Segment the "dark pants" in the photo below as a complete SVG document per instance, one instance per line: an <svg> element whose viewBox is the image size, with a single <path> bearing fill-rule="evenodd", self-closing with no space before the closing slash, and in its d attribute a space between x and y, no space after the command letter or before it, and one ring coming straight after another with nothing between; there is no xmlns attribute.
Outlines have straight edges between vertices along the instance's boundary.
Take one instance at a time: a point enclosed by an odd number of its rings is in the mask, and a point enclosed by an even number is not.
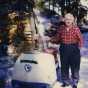
<svg viewBox="0 0 88 88"><path fill-rule="evenodd" d="M79 79L79 75L80 65L80 51L77 44L61 44L60 49L60 53L61 67L61 74L62 80L64 83L68 83L69 81L69 68L71 68L71 72L73 83L73 84L77 84Z"/></svg>

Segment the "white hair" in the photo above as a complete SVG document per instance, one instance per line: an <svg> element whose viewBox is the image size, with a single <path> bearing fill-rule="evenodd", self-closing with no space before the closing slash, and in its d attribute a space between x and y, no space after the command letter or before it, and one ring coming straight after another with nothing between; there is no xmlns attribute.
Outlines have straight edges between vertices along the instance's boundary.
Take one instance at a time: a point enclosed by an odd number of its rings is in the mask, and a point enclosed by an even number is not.
<svg viewBox="0 0 88 88"><path fill-rule="evenodd" d="M74 17L71 13L67 13L65 16L65 19L70 19L74 21L75 18Z"/></svg>
<svg viewBox="0 0 88 88"><path fill-rule="evenodd" d="M75 17L72 15L74 14L68 13L64 16L64 20L70 19L71 21L72 19L73 25L77 25L77 23Z"/></svg>

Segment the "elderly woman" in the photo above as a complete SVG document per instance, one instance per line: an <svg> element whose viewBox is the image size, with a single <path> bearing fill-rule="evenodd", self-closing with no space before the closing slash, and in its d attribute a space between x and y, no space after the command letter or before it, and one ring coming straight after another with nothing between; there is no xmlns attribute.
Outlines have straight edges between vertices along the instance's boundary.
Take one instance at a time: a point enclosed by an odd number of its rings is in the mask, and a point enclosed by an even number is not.
<svg viewBox="0 0 88 88"><path fill-rule="evenodd" d="M75 24L74 17L72 14L69 13L65 15L64 19L65 25L62 25L59 29L56 35L57 36L55 36L49 40L53 43L61 44L60 45L60 49L59 47L60 52L61 66L61 70L62 82L63 82L62 86L64 87L69 85L70 84L69 79L69 68L71 68L71 72L72 82L73 82L72 84L72 88L77 88L77 86L79 78L80 62L80 49L78 48L82 47L82 37L81 33L79 29Z"/></svg>

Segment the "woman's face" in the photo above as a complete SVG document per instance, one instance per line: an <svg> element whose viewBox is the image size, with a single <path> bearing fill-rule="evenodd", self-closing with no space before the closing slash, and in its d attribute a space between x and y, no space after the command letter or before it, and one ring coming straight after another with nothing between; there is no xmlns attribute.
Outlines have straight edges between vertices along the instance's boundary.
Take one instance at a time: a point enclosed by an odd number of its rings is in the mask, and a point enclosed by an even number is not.
<svg viewBox="0 0 88 88"><path fill-rule="evenodd" d="M72 26L74 21L74 17L69 15L66 15L64 20L67 27L68 25L68 27L71 26Z"/></svg>

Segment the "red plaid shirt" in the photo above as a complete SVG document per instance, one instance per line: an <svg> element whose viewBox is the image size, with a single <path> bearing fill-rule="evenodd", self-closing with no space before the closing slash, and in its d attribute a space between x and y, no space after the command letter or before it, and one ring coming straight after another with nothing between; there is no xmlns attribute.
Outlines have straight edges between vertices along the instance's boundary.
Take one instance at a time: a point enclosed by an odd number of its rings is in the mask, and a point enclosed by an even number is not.
<svg viewBox="0 0 88 88"><path fill-rule="evenodd" d="M51 37L51 42L55 43L59 43L70 44L77 44L75 43L79 44L79 47L83 46L82 45L82 36L79 28L74 26L75 27L73 27L68 30L67 30L66 26L61 26L59 30L57 32L56 36L52 38Z"/></svg>

